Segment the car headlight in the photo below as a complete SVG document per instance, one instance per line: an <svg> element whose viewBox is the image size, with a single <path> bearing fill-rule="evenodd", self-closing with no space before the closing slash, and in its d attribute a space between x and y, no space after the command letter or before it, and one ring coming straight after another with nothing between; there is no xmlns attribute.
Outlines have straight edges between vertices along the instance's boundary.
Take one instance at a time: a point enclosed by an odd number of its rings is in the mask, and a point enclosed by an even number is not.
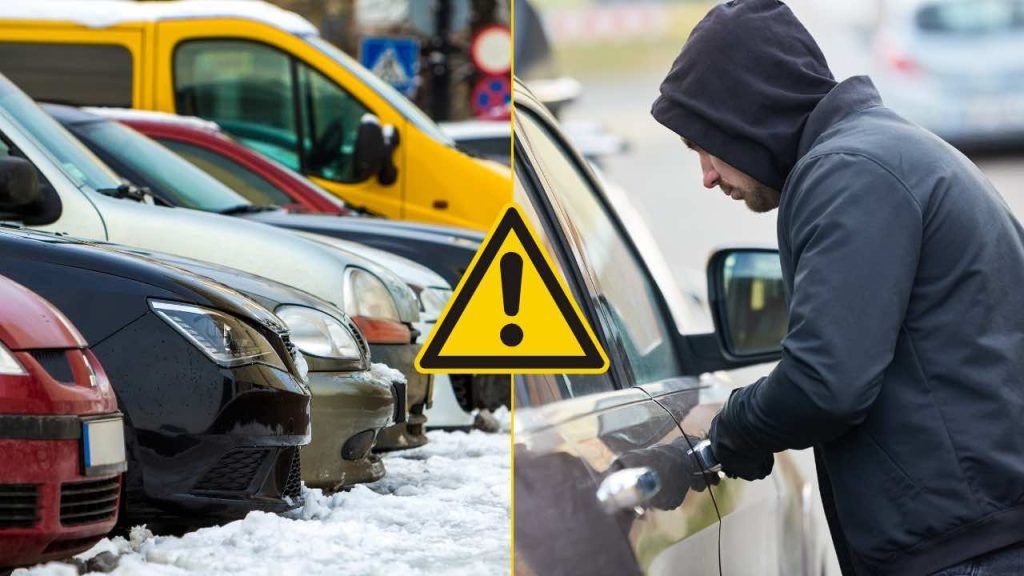
<svg viewBox="0 0 1024 576"><path fill-rule="evenodd" d="M0 342L0 375L27 375L27 372L14 355Z"/></svg>
<svg viewBox="0 0 1024 576"><path fill-rule="evenodd" d="M361 351L353 335L347 326L335 318L321 311L300 306L282 306L276 310L276 314L284 321L291 333L291 340L299 350L312 356L344 360L361 360Z"/></svg>
<svg viewBox="0 0 1024 576"><path fill-rule="evenodd" d="M346 270L345 281L345 297L346 313L353 317L357 316L390 320L400 322L401 318L396 304L390 292L382 281L375 275L363 269L351 267Z"/></svg>
<svg viewBox="0 0 1024 576"><path fill-rule="evenodd" d="M452 290L449 289L435 288L428 287L420 291L418 295L424 319L429 321L436 320L440 315L452 295Z"/></svg>
<svg viewBox="0 0 1024 576"><path fill-rule="evenodd" d="M171 302L151 300L150 305L154 312L191 342L216 364L228 368L258 363L262 363L286 371L288 371L277 352L265 337L254 328L241 319L215 310L197 306Z"/></svg>

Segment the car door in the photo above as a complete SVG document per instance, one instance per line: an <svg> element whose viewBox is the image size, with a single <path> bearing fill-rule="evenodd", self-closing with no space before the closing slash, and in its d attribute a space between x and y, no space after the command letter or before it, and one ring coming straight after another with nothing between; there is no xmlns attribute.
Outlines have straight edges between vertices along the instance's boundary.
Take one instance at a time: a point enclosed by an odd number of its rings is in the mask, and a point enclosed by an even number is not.
<svg viewBox="0 0 1024 576"><path fill-rule="evenodd" d="M592 184L571 153L554 139L538 115L516 108L516 197L560 268L611 360L610 372L599 376L559 375L517 376L516 521L516 549L524 565L516 568L521 573L589 573L718 574L718 516L703 477L693 476L687 466L687 446L701 431L680 426L666 405L684 414L699 405L699 380L681 377L662 304L642 265L603 212L586 199L595 196ZM616 470L644 466L654 469L662 483L661 491L638 510L604 511L595 494Z"/></svg>
<svg viewBox="0 0 1024 576"><path fill-rule="evenodd" d="M602 330L622 357L619 370L629 370L625 377L671 414L682 432L689 436L704 436L716 412L735 384L748 384L771 368L764 366L728 372L694 375L698 371L688 366L688 354L673 346L672 332L684 329L674 317L631 238L605 196L600 183L583 166L579 155L571 153L550 116L527 97L517 98L516 137L525 144L516 150L517 160L533 167L540 185L549 191L552 219L557 220L575 260L579 262L589 292L596 295ZM753 482L724 478L711 489L715 509L721 520L721 562L723 573L791 574L804 573L820 564L823 546L813 513L813 465L807 467L806 454L779 453L775 471L767 478ZM681 565L692 553L688 545L666 547L658 558L666 566Z"/></svg>

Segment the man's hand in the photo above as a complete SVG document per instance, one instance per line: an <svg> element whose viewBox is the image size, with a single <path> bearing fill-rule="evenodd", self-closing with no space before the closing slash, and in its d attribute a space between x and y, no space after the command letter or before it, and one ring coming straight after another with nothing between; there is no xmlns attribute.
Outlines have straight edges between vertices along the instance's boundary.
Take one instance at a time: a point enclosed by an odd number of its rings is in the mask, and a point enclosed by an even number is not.
<svg viewBox="0 0 1024 576"><path fill-rule="evenodd" d="M709 434L714 455L721 465L723 473L732 478L738 478L749 481L762 479L769 475L774 465L774 457L771 452L751 451L737 449L737 439L730 436L728 425L722 423L722 418L728 407L728 402L724 408L714 417Z"/></svg>
<svg viewBox="0 0 1024 576"><path fill-rule="evenodd" d="M687 438L675 438L671 442L633 450L623 453L610 466L608 473L627 468L650 467L657 473L662 485L661 490L649 503L656 509L669 510L676 508L682 504L689 490L702 491L707 487L707 480L717 485L718 475L714 473L702 474L697 459L688 452L692 446L696 446L700 439L692 436Z"/></svg>

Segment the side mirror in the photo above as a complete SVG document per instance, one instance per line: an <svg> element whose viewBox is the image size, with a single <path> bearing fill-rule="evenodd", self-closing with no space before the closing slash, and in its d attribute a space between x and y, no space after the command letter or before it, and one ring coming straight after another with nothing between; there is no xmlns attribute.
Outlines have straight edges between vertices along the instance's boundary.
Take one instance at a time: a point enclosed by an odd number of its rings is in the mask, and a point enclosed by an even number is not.
<svg viewBox="0 0 1024 576"><path fill-rule="evenodd" d="M371 114L365 114L362 118L358 129L354 149L354 161L356 177L361 181L376 175L383 185L393 184L397 179L397 170L392 159L392 153L397 146L397 134L392 126L383 127L377 117Z"/></svg>
<svg viewBox="0 0 1024 576"><path fill-rule="evenodd" d="M0 157L0 211L14 211L40 200L42 196L36 171L33 165L25 159L10 156L8 157Z"/></svg>
<svg viewBox="0 0 1024 576"><path fill-rule="evenodd" d="M778 251L769 249L726 249L715 253L708 263L709 301L722 353L728 359L748 363L776 361L781 351L781 344L788 328L788 311Z"/></svg>

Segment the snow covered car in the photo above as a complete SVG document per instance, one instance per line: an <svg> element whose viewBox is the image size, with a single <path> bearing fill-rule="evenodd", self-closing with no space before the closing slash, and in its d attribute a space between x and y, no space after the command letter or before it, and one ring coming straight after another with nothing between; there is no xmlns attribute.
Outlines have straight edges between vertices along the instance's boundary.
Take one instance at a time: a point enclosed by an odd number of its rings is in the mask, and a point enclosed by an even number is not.
<svg viewBox="0 0 1024 576"><path fill-rule="evenodd" d="M0 275L0 459L4 464L0 468L0 570L70 556L90 547L114 527L118 511L121 475L125 468L123 420L105 372L77 329L52 304L20 285ZM9 191L0 185L0 198Z"/></svg>
<svg viewBox="0 0 1024 576"><path fill-rule="evenodd" d="M709 290L716 331L690 334L688 307L655 246L640 251L597 178L558 127L553 117L524 86L515 84L515 195L610 359L610 370L600 375L555 374L515 376L515 536L517 573L615 575L684 573L697 576L728 574L822 574L832 551L807 451L779 453L771 476L753 483L702 472L698 461L689 452L704 435L716 411L729 394L728 375L746 366L756 374L779 357L787 316L777 250L731 249L714 254L708 268Z"/></svg>
<svg viewBox="0 0 1024 576"><path fill-rule="evenodd" d="M300 505L300 447L310 442L310 396L306 383L306 364L290 339L289 330L276 316L254 301L211 280L157 262L53 234L0 227L0 267L6 276L45 297L77 326L106 370L124 416L128 469L124 481L122 524L145 523L151 527L201 524L240 517L252 510L284 511Z"/></svg>
<svg viewBox="0 0 1024 576"><path fill-rule="evenodd" d="M400 278L366 258L301 238L294 233L258 223L189 209L154 205L150 196L125 183L80 142L0 74L0 133L8 144L0 147L0 157L15 156L28 159L38 169L41 185L28 196L0 208L0 219L36 228L198 259L235 268L304 290L339 307L354 320L373 347L374 359L401 370L410 380L417 376L412 364L419 349L412 326L420 318L416 295Z"/></svg>
<svg viewBox="0 0 1024 576"><path fill-rule="evenodd" d="M343 312L327 302L294 288L237 270L188 258L114 245L107 246L151 258L228 285L277 314L291 331L291 342L304 355L308 368L308 383L312 396L312 440L302 450L302 480L309 487L332 491L356 484L378 480L386 474L383 461L371 451L384 431L403 426L407 418L407 383L404 375L379 363L371 366L369 347L356 325Z"/></svg>

